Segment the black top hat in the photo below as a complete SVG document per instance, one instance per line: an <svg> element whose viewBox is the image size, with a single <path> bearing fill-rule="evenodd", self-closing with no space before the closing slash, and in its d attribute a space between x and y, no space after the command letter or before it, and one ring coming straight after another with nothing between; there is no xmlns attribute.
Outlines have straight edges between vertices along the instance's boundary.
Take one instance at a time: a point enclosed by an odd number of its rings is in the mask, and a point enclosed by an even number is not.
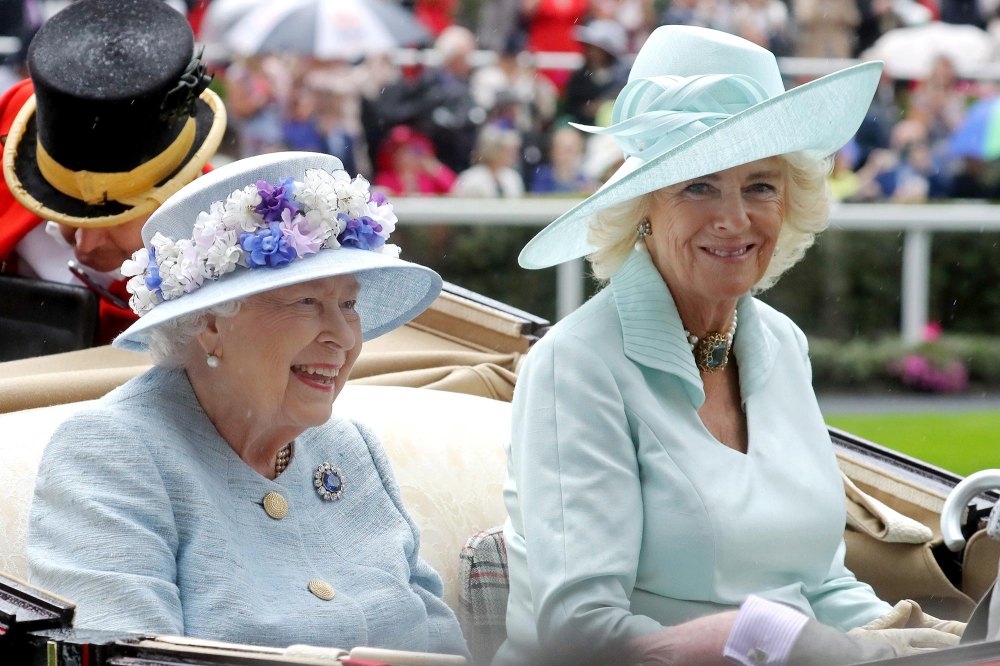
<svg viewBox="0 0 1000 666"><path fill-rule="evenodd" d="M160 0L80 0L55 15L38 32L30 44L27 61L35 92L15 119L3 150L3 171L10 190L23 206L42 217L75 226L109 226L147 216L180 187L196 178L221 141L225 126L225 110L217 95L205 89L210 80L194 47L192 30L183 16Z"/></svg>

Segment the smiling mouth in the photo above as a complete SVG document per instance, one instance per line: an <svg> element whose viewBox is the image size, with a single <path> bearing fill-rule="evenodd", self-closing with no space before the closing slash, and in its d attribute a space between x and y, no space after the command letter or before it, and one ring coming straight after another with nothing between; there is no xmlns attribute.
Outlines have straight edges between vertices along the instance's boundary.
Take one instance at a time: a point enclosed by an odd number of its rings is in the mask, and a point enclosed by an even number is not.
<svg viewBox="0 0 1000 666"><path fill-rule="evenodd" d="M727 250L715 248L710 248L706 247L702 249L710 254L722 258L732 258L744 256L755 246L751 244L737 249Z"/></svg>
<svg viewBox="0 0 1000 666"><path fill-rule="evenodd" d="M321 388L332 387L335 379L339 374L339 367L327 366L305 365L294 365L291 369L296 376L310 384L317 385Z"/></svg>

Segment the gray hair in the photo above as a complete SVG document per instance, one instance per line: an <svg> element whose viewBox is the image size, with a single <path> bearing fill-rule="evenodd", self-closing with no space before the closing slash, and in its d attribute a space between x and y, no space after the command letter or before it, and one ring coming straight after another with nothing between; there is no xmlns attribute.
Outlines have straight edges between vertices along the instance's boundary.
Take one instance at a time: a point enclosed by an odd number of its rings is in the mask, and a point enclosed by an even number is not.
<svg viewBox="0 0 1000 666"><path fill-rule="evenodd" d="M490 163L497 159L509 147L519 147L521 143L520 133L516 130L503 128L491 125L486 125L480 131L476 139L474 150L474 157L477 162Z"/></svg>
<svg viewBox="0 0 1000 666"><path fill-rule="evenodd" d="M827 180L832 164L832 159L818 159L803 153L792 153L781 156L788 166L788 183L785 213L775 250L775 254L762 278L751 290L755 293L762 292L777 282L781 275L801 259L814 241L816 235L827 227L831 199ZM637 225L648 212L655 192L651 192L618 205L607 208L594 215L589 226L588 241L596 250L588 256L594 277L606 282L621 266L637 244Z"/></svg>
<svg viewBox="0 0 1000 666"><path fill-rule="evenodd" d="M199 334L204 331L212 317L223 318L235 316L243 305L241 299L220 304L208 309L192 313L166 322L149 331L148 347L155 366L170 368L182 368L193 355L192 343Z"/></svg>

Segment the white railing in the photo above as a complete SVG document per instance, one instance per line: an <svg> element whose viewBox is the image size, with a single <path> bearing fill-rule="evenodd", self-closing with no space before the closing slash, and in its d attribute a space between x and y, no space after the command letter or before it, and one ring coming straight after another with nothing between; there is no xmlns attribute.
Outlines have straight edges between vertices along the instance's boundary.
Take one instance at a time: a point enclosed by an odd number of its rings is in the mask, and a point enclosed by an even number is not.
<svg viewBox="0 0 1000 666"><path fill-rule="evenodd" d="M901 335L907 343L918 343L928 319L929 270L932 233L940 232L1000 231L1000 206L986 203L949 203L918 205L888 204L838 204L831 210L831 227L854 232L895 231L903 234L903 262L901 280ZM397 198L393 200L397 216L407 224L483 225L543 227L580 200L569 198L473 199L451 197L429 198ZM580 305L584 297L584 265L582 259L560 265L557 272L557 318L564 316Z"/></svg>
<svg viewBox="0 0 1000 666"><path fill-rule="evenodd" d="M822 76L864 62L863 60L854 58L814 58L790 57L777 57L779 69L784 76L793 78L802 77L812 78ZM583 54L572 52L539 52L531 53L526 51L517 56L523 66L533 66L540 69L573 70L583 64ZM433 49L397 49L392 54L393 61L399 65L414 65L435 66L440 64L442 60L441 54ZM972 80L993 81L1000 81L1000 62L992 62L970 64L961 62L956 65L956 72L960 78ZM499 56L493 51L481 50L473 53L470 60L474 68L495 64Z"/></svg>

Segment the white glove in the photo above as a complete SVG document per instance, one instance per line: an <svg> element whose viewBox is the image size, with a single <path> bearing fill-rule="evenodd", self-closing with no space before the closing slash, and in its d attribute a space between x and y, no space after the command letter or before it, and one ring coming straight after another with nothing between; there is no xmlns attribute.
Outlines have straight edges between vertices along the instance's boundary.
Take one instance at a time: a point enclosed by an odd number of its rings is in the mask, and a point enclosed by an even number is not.
<svg viewBox="0 0 1000 666"><path fill-rule="evenodd" d="M940 620L923 612L918 604L911 600L902 600L895 605L891 611L863 626L847 632L849 636L870 639L881 640L890 644L898 657L957 645L966 625L962 622Z"/></svg>

